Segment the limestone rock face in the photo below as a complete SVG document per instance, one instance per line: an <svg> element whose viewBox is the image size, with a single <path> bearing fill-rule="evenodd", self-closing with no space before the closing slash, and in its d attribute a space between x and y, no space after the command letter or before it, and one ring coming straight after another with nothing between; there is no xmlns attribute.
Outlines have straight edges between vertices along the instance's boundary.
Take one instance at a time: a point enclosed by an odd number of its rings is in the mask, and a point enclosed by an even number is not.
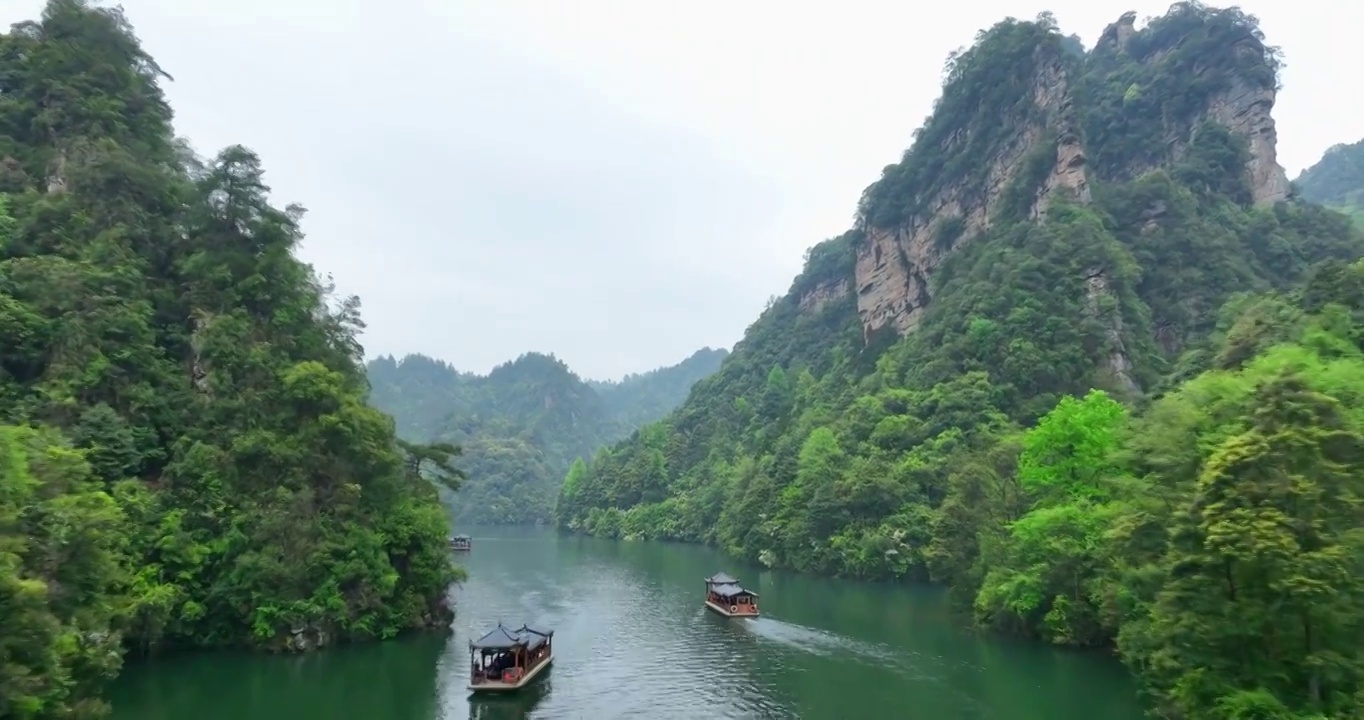
<svg viewBox="0 0 1364 720"><path fill-rule="evenodd" d="M1226 127L1246 142L1250 157L1246 170L1254 204L1271 205L1288 197L1290 185L1286 172L1277 160L1277 131L1272 112L1277 96L1277 88L1271 83L1235 76L1225 89L1210 95L1204 102L1202 111L1186 122L1168 128L1165 140L1170 150L1170 160L1178 160L1186 151L1195 129L1204 122L1211 121ZM1125 53L1135 33L1135 13L1128 13L1107 28L1096 45L1096 51ZM1253 39L1247 38L1227 48L1232 56L1249 59L1249 64L1255 64L1262 52ZM1150 51L1139 61L1154 71L1169 53L1169 48ZM1129 167L1132 176L1156 167Z"/></svg>
<svg viewBox="0 0 1364 720"><path fill-rule="evenodd" d="M1033 171L1033 164L1045 152L1051 168L1025 199L1029 218L1041 219L1054 199L1063 195L1083 204L1090 201L1091 175L1071 75L1075 66L1060 54L1041 47L1034 56L1032 79L1015 104L1012 117L1026 117L1024 122L1013 121L1009 132L986 153L986 159L965 170L960 182L935 182L926 196L909 198L906 204L919 209L888 228L864 225L856 251L853 285L865 337L886 329L902 335L915 329L932 297L932 278L945 258L990 226L1003 202L1019 202L1007 197L1016 178ZM1272 113L1277 88L1250 75L1233 77L1205 99L1199 112L1165 128L1164 162L1123 168L1118 173L1128 179L1159 168L1184 156L1197 128L1208 121L1222 125L1244 140L1250 155L1246 170L1254 204L1268 205L1288 198L1290 183L1276 156L1277 135ZM1140 32L1135 27L1135 13L1127 13L1105 30L1093 52L1124 53ZM1248 66L1264 53L1254 39L1248 38L1226 49L1235 57L1249 58ZM1174 48L1151 47L1149 37L1138 62L1155 68ZM964 129L951 134L941 147L929 150L950 156L971 140ZM1119 362L1111 369L1116 376L1126 376ZM1197 72L1214 72L1210 66Z"/></svg>
<svg viewBox="0 0 1364 720"><path fill-rule="evenodd" d="M1236 80L1230 89L1214 96L1208 106L1205 118L1222 124L1247 141L1251 159L1247 168L1253 200L1258 205L1271 205L1288 197L1290 184L1284 169L1277 161L1277 131L1271 112L1276 99L1275 88L1257 87L1242 80Z"/></svg>
<svg viewBox="0 0 1364 720"><path fill-rule="evenodd" d="M946 256L987 228L1006 190L1040 151L1048 153L1050 169L1028 200L1028 215L1036 219L1044 215L1051 199L1061 193L1083 203L1090 200L1089 181L1079 125L1073 106L1068 73L1060 55L1039 58L1027 101L1034 107L1026 114L1035 119L1021 126L991 152L985 165L971 170L984 175L983 191L975 182L948 183L921 205L925 210L909 217L901 226L892 228L865 227L865 241L857 249L855 276L858 309L867 336L887 326L902 334L915 328L931 298L929 281L933 272ZM950 243L938 240L948 222L958 229ZM965 141L959 134L951 140L956 143Z"/></svg>
<svg viewBox="0 0 1364 720"><path fill-rule="evenodd" d="M802 312L817 313L830 303L845 297L849 291L849 285L846 279L821 283L812 290L801 296L799 300L799 307Z"/></svg>

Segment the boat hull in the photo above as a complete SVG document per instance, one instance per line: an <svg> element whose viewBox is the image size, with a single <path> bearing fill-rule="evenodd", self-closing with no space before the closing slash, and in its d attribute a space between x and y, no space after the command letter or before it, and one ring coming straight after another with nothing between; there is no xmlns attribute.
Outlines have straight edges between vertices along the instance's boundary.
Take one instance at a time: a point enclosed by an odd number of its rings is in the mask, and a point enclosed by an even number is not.
<svg viewBox="0 0 1364 720"><path fill-rule="evenodd" d="M707 600L705 604L707 608L725 617L750 617L754 618L759 617L759 612L755 610L753 611L745 611L744 606L739 605L733 606L740 609L736 612L731 612L729 608Z"/></svg>
<svg viewBox="0 0 1364 720"><path fill-rule="evenodd" d="M552 651L550 655L541 662L536 665L516 683L508 683L497 681L487 681L476 684L471 682L467 686L468 690L475 693L499 693L512 692L524 688L549 668L555 658Z"/></svg>

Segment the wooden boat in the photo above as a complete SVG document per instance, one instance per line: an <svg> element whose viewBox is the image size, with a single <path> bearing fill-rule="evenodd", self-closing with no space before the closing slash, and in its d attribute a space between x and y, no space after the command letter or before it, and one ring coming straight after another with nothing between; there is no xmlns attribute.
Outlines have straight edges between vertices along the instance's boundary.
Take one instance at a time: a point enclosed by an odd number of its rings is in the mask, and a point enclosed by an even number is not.
<svg viewBox="0 0 1364 720"><path fill-rule="evenodd" d="M727 617L757 617L759 613L757 602L758 594L741 587L737 579L723 572L705 578L707 596L705 603L708 608Z"/></svg>
<svg viewBox="0 0 1364 720"><path fill-rule="evenodd" d="M553 630L537 630L525 625L518 629L509 629L500 624L478 640L470 641L471 666L468 690L475 692L505 692L517 690L525 686L550 666L553 660Z"/></svg>
<svg viewBox="0 0 1364 720"><path fill-rule="evenodd" d="M472 541L470 537L466 535L455 535L450 538L449 542L451 550L459 552L470 552Z"/></svg>

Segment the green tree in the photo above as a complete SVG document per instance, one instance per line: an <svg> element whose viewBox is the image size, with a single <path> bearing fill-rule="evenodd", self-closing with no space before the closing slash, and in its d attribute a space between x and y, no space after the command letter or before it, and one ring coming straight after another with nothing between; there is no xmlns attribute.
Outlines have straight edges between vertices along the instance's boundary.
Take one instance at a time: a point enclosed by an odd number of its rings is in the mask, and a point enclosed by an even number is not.
<svg viewBox="0 0 1364 720"><path fill-rule="evenodd" d="M1170 578L1154 606L1150 631L1160 650L1152 653L1147 671L1177 709L1192 716L1211 715L1240 693L1266 690L1303 711L1335 715L1352 708L1364 668L1355 640L1362 627L1364 539L1358 469L1364 461L1364 434L1341 413L1338 400L1315 390L1300 377L1282 375L1268 379L1255 394L1251 428L1224 441L1207 463L1188 507L1177 515L1168 562Z"/></svg>
<svg viewBox="0 0 1364 720"><path fill-rule="evenodd" d="M1082 399L1066 396L1024 436L1018 471L1019 480L1037 505L1052 505L1081 500L1102 500L1106 494L1102 480L1118 471L1112 452L1117 447L1119 434L1127 418L1127 409L1101 390L1093 390Z"/></svg>
<svg viewBox="0 0 1364 720"><path fill-rule="evenodd" d="M1081 399L1067 396L1023 436L1017 476L1031 505L1026 514L1008 525L1008 532L994 547L987 547L985 561L990 568L974 604L982 622L1043 634L1056 642L1071 644L1101 644L1110 641L1112 628L1104 627L1098 605L1098 592L1105 565L1105 533L1118 511L1110 504L1106 481L1119 471L1114 452L1127 417L1126 408L1097 389Z"/></svg>
<svg viewBox="0 0 1364 720"><path fill-rule="evenodd" d="M132 558L128 557L124 514L92 475L88 463L53 431L0 425L0 659L0 717L31 719L97 717L105 708L98 698L104 682L113 677L121 665L117 628L122 602L121 593Z"/></svg>
<svg viewBox="0 0 1364 720"><path fill-rule="evenodd" d="M400 439L397 444L405 454L404 463L408 478L413 481L420 481L429 477L451 491L457 491L466 475L453 465L454 459L462 453L462 449L449 443L414 444Z"/></svg>

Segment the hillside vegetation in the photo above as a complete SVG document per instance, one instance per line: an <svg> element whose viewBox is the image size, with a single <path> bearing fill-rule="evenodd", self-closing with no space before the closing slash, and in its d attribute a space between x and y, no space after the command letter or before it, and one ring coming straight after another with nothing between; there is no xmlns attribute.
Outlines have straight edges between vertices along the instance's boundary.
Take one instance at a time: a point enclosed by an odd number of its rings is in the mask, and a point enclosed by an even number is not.
<svg viewBox="0 0 1364 720"><path fill-rule="evenodd" d="M1364 239L1343 214L1287 198L1262 132L1223 124L1228 104L1251 109L1273 98L1279 61L1253 16L1182 2L1141 29L1126 15L1087 53L1049 19L1000 22L951 59L942 95L909 149L863 196L855 229L813 248L788 294L759 317L715 375L700 382L679 410L569 470L555 511L562 528L604 536L702 541L766 565L849 576L940 581L983 628L1061 644L1115 648L1143 681L1158 715L1170 718L1354 718L1364 711L1361 656L1364 495Z"/></svg>
<svg viewBox="0 0 1364 720"><path fill-rule="evenodd" d="M171 647L238 646L301 650L339 641L390 637L404 630L449 625L448 584L459 577L445 545L449 524L423 466L442 464L443 454L424 447L407 457L396 443L391 420L365 404L366 384L360 361L358 301L339 297L294 255L303 209L270 204L259 158L237 145L201 161L172 133L171 112L158 85L166 75L140 47L121 11L91 8L78 0L50 0L40 20L18 24L0 38L0 718L89 718L101 715L100 687L118 671L125 648L140 653Z"/></svg>
<svg viewBox="0 0 1364 720"><path fill-rule="evenodd" d="M622 438L641 425L660 418L683 402L693 384L715 371L729 352L705 348L674 366L628 376L617 382L583 381L556 357L531 352L493 369L487 376L459 372L448 364L420 355L408 355L400 361L388 356L375 359L367 365L373 406L395 417L399 435L409 441L451 443L463 451L454 462L464 475L460 490L446 498L458 523L517 524L550 522L559 486L570 463Z"/></svg>
<svg viewBox="0 0 1364 720"><path fill-rule="evenodd" d="M1328 149L1317 163L1304 171L1294 182L1304 199L1338 209L1354 218L1357 224L1364 228L1364 139L1351 144L1339 144Z"/></svg>

